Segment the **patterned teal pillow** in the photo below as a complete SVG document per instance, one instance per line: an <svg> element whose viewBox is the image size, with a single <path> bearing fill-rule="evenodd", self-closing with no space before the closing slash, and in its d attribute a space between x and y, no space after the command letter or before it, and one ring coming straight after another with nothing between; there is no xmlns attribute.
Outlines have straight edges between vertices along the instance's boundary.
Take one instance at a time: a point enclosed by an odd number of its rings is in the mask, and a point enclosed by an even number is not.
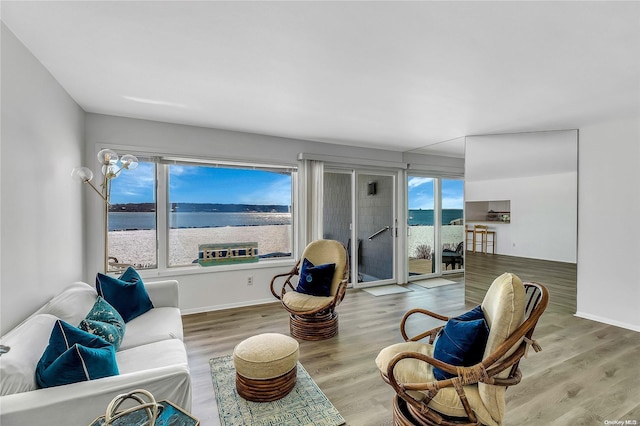
<svg viewBox="0 0 640 426"><path fill-rule="evenodd" d="M115 351L119 350L124 335L126 326L123 319L116 309L112 306L102 297L98 296L94 305L84 320L81 321L79 328L92 334L101 337L109 343L113 345Z"/></svg>

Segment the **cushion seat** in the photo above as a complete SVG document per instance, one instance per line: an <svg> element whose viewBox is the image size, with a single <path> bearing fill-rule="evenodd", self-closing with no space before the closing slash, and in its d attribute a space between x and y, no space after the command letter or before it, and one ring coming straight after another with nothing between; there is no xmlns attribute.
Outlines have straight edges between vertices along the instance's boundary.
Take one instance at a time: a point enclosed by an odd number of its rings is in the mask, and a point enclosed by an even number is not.
<svg viewBox="0 0 640 426"><path fill-rule="evenodd" d="M330 303L333 298L332 296L328 297L319 296L315 296L303 293L295 292L287 292L284 296L282 300L283 303L292 310L303 312L312 310L326 306Z"/></svg>
<svg viewBox="0 0 640 426"><path fill-rule="evenodd" d="M401 327L402 334L407 342L393 345L382 350L376 359L376 363L385 380L398 392L394 404L394 423L411 422L425 424L443 424L447 416L463 418L470 425L477 417L484 425L501 425L504 417L505 405L504 393L507 387L519 383L520 373L518 369L511 368L525 352L526 348L521 343L527 332L532 333L535 322L524 323L526 304L531 302L532 312L528 317L537 320L548 303L548 293L542 284L528 283L526 287L517 276L511 273L505 273L495 279L488 290L481 305L466 313L454 318L450 318L417 308L404 315ZM447 320L447 324L411 338L406 334L405 323L408 317L417 313ZM444 383L443 371L436 369L428 358L424 361L416 358L417 353L451 365L472 367L482 361L482 366L458 372L463 385L460 396L455 388L456 381ZM388 367L394 357L402 352L404 357L394 366L393 371L388 371ZM520 338L512 346L506 347L502 345L514 334ZM404 385L409 383L421 391L407 391ZM412 406L404 412L398 398L404 399L405 406ZM428 336L433 344L416 342ZM465 410L462 402L465 398L469 403L469 413ZM432 398L429 389L436 390ZM504 379L499 381L490 380L495 378Z"/></svg>
<svg viewBox="0 0 640 426"><path fill-rule="evenodd" d="M299 343L291 337L275 333L266 333L251 337L241 342L234 348L233 359L236 372L236 387L239 395L248 400L261 402L277 400L287 395L294 388L297 378L297 364L299 353Z"/></svg>
<svg viewBox="0 0 640 426"><path fill-rule="evenodd" d="M172 307L155 307L141 316L137 317L126 324L127 328L119 350L124 350L135 347L164 340L173 339L183 340L183 330L180 309Z"/></svg>
<svg viewBox="0 0 640 426"><path fill-rule="evenodd" d="M243 341L236 346L233 353L234 363L237 373L247 378L263 380L277 377L288 372L296 366L299 354L299 345L297 341L291 337L276 333L266 333L251 337Z"/></svg>
<svg viewBox="0 0 640 426"><path fill-rule="evenodd" d="M338 332L338 316L335 310L344 298L348 279L348 256L345 248L339 241L322 239L310 242L304 250L300 259L291 271L276 275L271 279L270 290L274 297L281 301L284 308L289 313L291 337L302 340L323 340L333 338Z"/></svg>
<svg viewBox="0 0 640 426"><path fill-rule="evenodd" d="M430 364L414 359L403 359L395 365L394 375L399 382L406 383L427 383L437 380L433 374L433 369ZM396 354L407 352L414 352L433 357L434 346L426 343L414 342L406 342L392 345L385 348L379 353L375 361L380 371L386 375L388 365ZM455 387L441 389L428 406L441 413L455 417L466 417L465 410L455 389ZM469 385L463 387L470 405L482 423L489 426L497 426L498 424L492 417L481 399L477 385ZM414 399L423 400L425 395L421 392L415 391L409 393Z"/></svg>
<svg viewBox="0 0 640 426"><path fill-rule="evenodd" d="M120 374L136 373L141 371L165 368L167 366L183 365L188 372L188 359L183 341L176 339L168 339L118 351L116 354L116 359L120 370ZM162 353L162 357L157 355Z"/></svg>

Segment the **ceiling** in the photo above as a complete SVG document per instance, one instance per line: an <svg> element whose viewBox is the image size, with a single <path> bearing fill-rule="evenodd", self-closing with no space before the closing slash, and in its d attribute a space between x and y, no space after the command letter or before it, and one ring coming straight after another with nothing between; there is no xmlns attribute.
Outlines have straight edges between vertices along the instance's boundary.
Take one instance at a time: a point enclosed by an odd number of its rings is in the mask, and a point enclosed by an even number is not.
<svg viewBox="0 0 640 426"><path fill-rule="evenodd" d="M427 2L415 2L144 1L136 2L96 1L1 1L1 19L85 111L317 141L400 151L416 150L453 156L463 156L465 135L579 128L593 121L640 113L640 2Z"/></svg>

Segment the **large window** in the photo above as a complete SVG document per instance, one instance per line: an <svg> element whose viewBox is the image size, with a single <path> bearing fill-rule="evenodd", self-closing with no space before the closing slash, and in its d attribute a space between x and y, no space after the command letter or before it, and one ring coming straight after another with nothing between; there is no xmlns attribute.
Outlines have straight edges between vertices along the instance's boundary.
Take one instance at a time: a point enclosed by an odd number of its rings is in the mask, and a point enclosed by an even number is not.
<svg viewBox="0 0 640 426"><path fill-rule="evenodd" d="M169 165L169 266L183 266L197 262L199 244L219 244L247 242L257 242L260 258L291 256L292 236L291 230L292 218L291 206L292 186L291 172L274 170L202 165Z"/></svg>
<svg viewBox="0 0 640 426"><path fill-rule="evenodd" d="M257 243L259 260L286 257L291 257L293 236L292 203L294 169L261 165L179 162L158 158L142 160L136 170L121 174L112 181L111 202L108 218L108 253L111 271L118 271L131 264L138 269L165 267L191 266L198 263L200 244L214 244ZM166 251L157 249L166 246Z"/></svg>

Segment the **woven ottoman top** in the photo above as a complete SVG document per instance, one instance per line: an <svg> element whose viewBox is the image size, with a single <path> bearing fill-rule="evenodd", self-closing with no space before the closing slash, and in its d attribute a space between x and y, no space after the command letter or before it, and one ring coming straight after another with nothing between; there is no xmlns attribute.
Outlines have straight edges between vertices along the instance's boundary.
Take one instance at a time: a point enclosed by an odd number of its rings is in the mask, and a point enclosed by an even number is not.
<svg viewBox="0 0 640 426"><path fill-rule="evenodd" d="M297 364L299 353L299 345L297 341L291 337L276 333L265 333L248 338L240 343L234 348L233 356L234 364L237 373L247 378L261 380L278 377L292 370Z"/></svg>

